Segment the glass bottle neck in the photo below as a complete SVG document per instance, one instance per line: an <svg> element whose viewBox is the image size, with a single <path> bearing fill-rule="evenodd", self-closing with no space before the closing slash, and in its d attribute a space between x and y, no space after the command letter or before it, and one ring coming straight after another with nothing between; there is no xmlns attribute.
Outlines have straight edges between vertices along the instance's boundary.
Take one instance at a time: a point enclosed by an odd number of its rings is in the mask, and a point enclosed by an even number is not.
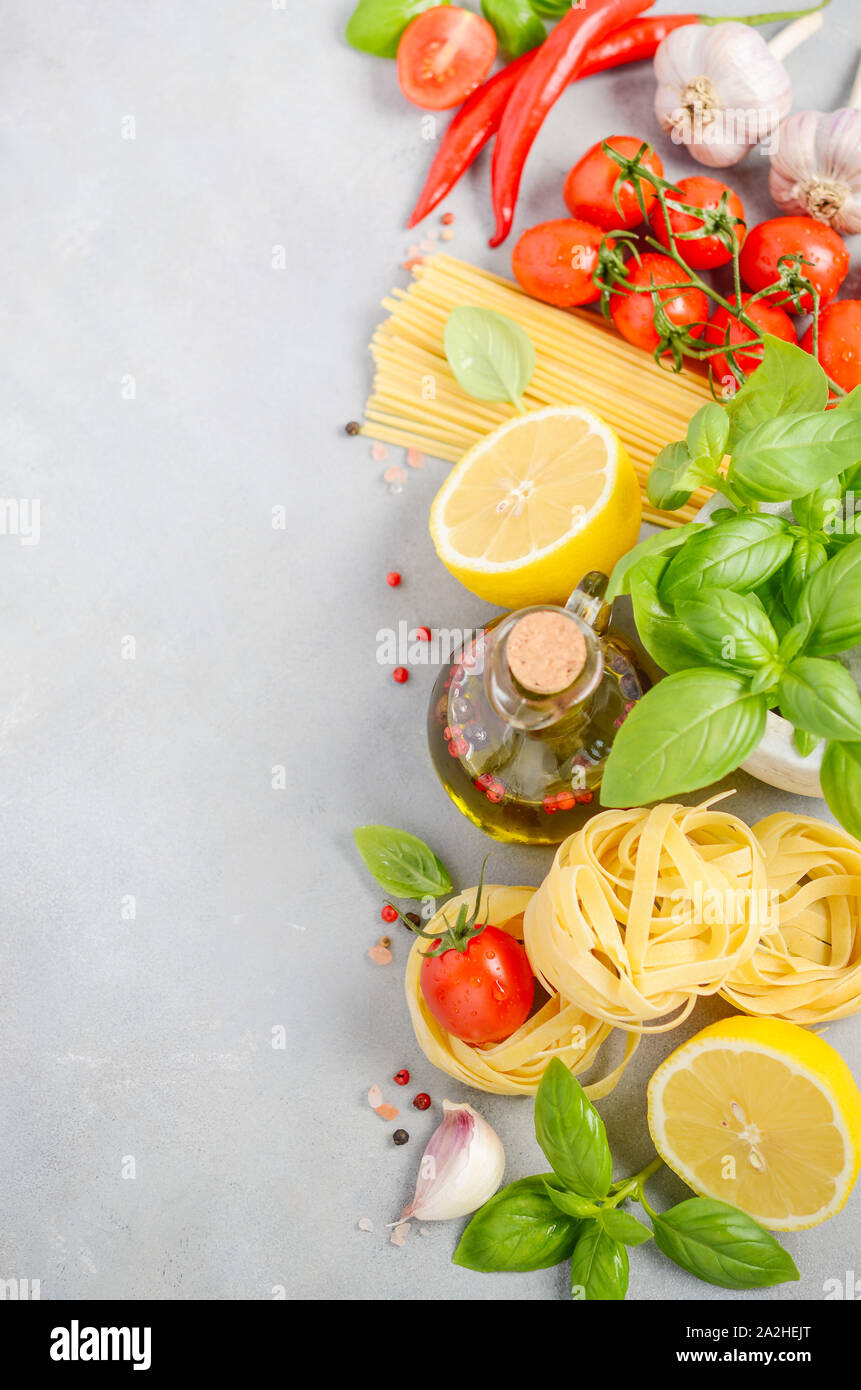
<svg viewBox="0 0 861 1390"><path fill-rule="evenodd" d="M487 636L485 682L488 698L496 713L513 727L526 731L536 731L550 728L590 698L600 683L604 669L603 651L596 632L577 614L566 608L544 605L508 614ZM564 647L568 637L571 651L576 651L579 668L565 687L559 690L531 689L526 682L530 679L530 666L515 656L515 644L509 652L509 643L524 618L538 614L556 615L554 627L558 647ZM551 660L558 653L549 653L543 671L565 670L565 663ZM559 622L571 626L567 633Z"/></svg>

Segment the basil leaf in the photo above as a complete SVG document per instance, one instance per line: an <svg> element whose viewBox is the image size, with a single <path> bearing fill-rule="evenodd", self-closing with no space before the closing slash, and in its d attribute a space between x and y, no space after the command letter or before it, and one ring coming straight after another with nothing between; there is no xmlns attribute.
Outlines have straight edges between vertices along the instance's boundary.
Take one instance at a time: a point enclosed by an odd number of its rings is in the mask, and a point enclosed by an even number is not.
<svg viewBox="0 0 861 1390"><path fill-rule="evenodd" d="M803 621L793 625L785 632L780 641L777 655L779 663L784 666L795 660L804 648L811 632L809 623Z"/></svg>
<svg viewBox="0 0 861 1390"><path fill-rule="evenodd" d="M354 838L360 854L367 868L384 890L393 897L414 898L427 895L436 897L451 891L452 886L449 874L442 862L424 842L408 832L384 825L366 825L354 829Z"/></svg>
<svg viewBox="0 0 861 1390"><path fill-rule="evenodd" d="M625 1246L607 1234L597 1221L589 1221L583 1225L571 1259L571 1289L573 1298L585 1301L623 1301L628 1290L629 1264Z"/></svg>
<svg viewBox="0 0 861 1390"><path fill-rule="evenodd" d="M793 548L793 540L784 521L769 514L741 513L691 537L683 549L672 558L659 585L659 595L665 603L674 604L683 597L690 597L703 587L727 589L745 592L759 587L783 564Z"/></svg>
<svg viewBox="0 0 861 1390"><path fill-rule="evenodd" d="M798 657L784 672L778 684L778 697L782 714L795 725L825 738L861 742L861 696L853 678L846 668L832 661L811 657Z"/></svg>
<svg viewBox="0 0 861 1390"><path fill-rule="evenodd" d="M799 596L795 610L798 618L809 622L812 629L807 651L816 656L830 655L846 650L861 641L861 539L856 539L838 552L808 578Z"/></svg>
<svg viewBox="0 0 861 1390"><path fill-rule="evenodd" d="M613 569L605 596L605 602L611 603L620 595L630 592L630 580L632 569L646 556L656 554L668 554L680 548L692 533L705 529L705 523L689 522L684 525L671 527L649 536L639 542L619 560Z"/></svg>
<svg viewBox="0 0 861 1390"><path fill-rule="evenodd" d="M668 563L666 557L658 555L654 557L643 557L630 576L630 588L635 622L640 640L655 662L664 670L670 672L702 666L705 654L703 649L675 615L660 599L657 586Z"/></svg>
<svg viewBox="0 0 861 1390"><path fill-rule="evenodd" d="M684 443L672 443L662 449L652 464L647 481L647 496L653 506L665 510L675 510L687 503L694 489L702 482L716 481L714 469L708 460L692 459Z"/></svg>
<svg viewBox="0 0 861 1390"><path fill-rule="evenodd" d="M658 683L636 705L618 731L606 765L601 786L601 803L608 808L638 806L710 785L736 768L760 741L765 727L767 707L764 695L751 695L749 680L722 670L681 670Z"/></svg>
<svg viewBox="0 0 861 1390"><path fill-rule="evenodd" d="M816 537L805 534L796 537L792 552L781 574L783 592L787 603L795 610L807 580L828 562L828 552L825 543Z"/></svg>
<svg viewBox="0 0 861 1390"><path fill-rule="evenodd" d="M576 0L531 0L532 7L537 14L555 18L563 16L571 9Z"/></svg>
<svg viewBox="0 0 861 1390"><path fill-rule="evenodd" d="M795 746L801 757L805 758L809 756L819 744L822 741L820 737L805 730L800 728L794 728L793 739Z"/></svg>
<svg viewBox="0 0 861 1390"><path fill-rule="evenodd" d="M704 1282L730 1289L761 1288L799 1279L799 1273L792 1259L772 1235L745 1213L730 1205L713 1199L694 1197L652 1218L656 1245L675 1263Z"/></svg>
<svg viewBox="0 0 861 1390"><path fill-rule="evenodd" d="M551 1267L568 1258L573 1252L582 1223L562 1213L551 1200L545 1186L545 1176L539 1175L511 1183L489 1200L470 1220L452 1257L455 1264L478 1271L526 1272Z"/></svg>
<svg viewBox="0 0 861 1390"><path fill-rule="evenodd" d="M572 1191L581 1196L604 1197L612 1183L612 1158L603 1122L578 1082L559 1058L553 1058L545 1070L536 1095L534 1120L537 1140L558 1178Z"/></svg>
<svg viewBox="0 0 861 1390"><path fill-rule="evenodd" d="M545 1185L552 1202L563 1212L578 1219L593 1218L598 1214L600 1208L591 1200L566 1190L561 1190L546 1183Z"/></svg>
<svg viewBox="0 0 861 1390"><path fill-rule="evenodd" d="M861 410L861 384L846 395L840 398L837 402L834 408L844 410Z"/></svg>
<svg viewBox="0 0 861 1390"><path fill-rule="evenodd" d="M457 306L450 312L444 330L444 346L447 359L460 386L477 399L489 401L509 400L519 408L522 404L521 397L533 375L536 359L534 345L526 332L510 318L493 310L469 306Z"/></svg>
<svg viewBox="0 0 861 1390"><path fill-rule="evenodd" d="M408 25L418 14L439 4L447 4L450 0L360 0L346 25L345 38L355 48L381 57L395 58L402 33Z"/></svg>
<svg viewBox="0 0 861 1390"><path fill-rule="evenodd" d="M689 454L694 458L703 457L717 464L723 459L728 443L730 427L729 417L725 409L716 403L712 402L704 405L696 412L689 423L686 436L686 443Z"/></svg>
<svg viewBox="0 0 861 1390"><path fill-rule="evenodd" d="M510 57L517 57L539 46L546 37L545 26L532 7L530 0L482 0L481 8L485 18L490 22L495 31L501 47Z"/></svg>
<svg viewBox="0 0 861 1390"><path fill-rule="evenodd" d="M795 500L792 505L792 511L796 522L811 531L817 531L823 528L824 523L829 514L834 515L839 507L842 493L838 479L829 479L814 490Z"/></svg>
<svg viewBox="0 0 861 1390"><path fill-rule="evenodd" d="M730 421L730 444L734 448L743 436L765 421L786 414L810 413L824 410L828 399L828 387L825 373L817 360L794 344L789 344L770 335L765 335L762 360L758 368L727 403L725 409Z"/></svg>
<svg viewBox="0 0 861 1390"><path fill-rule="evenodd" d="M763 422L743 437L733 455L729 473L730 482L742 486L747 495L758 500L776 502L801 497L830 479L835 478L861 456L861 413L832 411L815 414L788 415Z"/></svg>
<svg viewBox="0 0 861 1390"><path fill-rule="evenodd" d="M776 657L778 646L777 635L760 601L751 594L739 594L729 590L703 588L693 597L680 600L677 605L677 615L707 650L713 664L726 664L730 668L752 673L765 662Z"/></svg>
<svg viewBox="0 0 861 1390"><path fill-rule="evenodd" d="M607 1208L601 1212L599 1223L608 1235L628 1246L635 1247L640 1245L652 1238L652 1233L648 1227L637 1219L629 1212L616 1208Z"/></svg>
<svg viewBox="0 0 861 1390"><path fill-rule="evenodd" d="M857 838L861 838L861 742L849 742L829 741L824 752L820 777L825 798L830 810L843 827Z"/></svg>

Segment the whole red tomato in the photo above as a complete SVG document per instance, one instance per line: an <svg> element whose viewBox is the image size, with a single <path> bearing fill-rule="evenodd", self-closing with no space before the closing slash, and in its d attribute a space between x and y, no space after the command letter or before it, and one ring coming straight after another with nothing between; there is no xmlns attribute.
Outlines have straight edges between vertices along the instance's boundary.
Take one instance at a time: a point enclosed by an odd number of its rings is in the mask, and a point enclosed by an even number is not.
<svg viewBox="0 0 861 1390"><path fill-rule="evenodd" d="M728 194L726 208L730 215L741 220L732 230L740 246L743 241L745 233L743 204L734 191L718 180L704 176L697 175L680 180L667 196L677 201L710 212L719 208L724 194ZM705 235L700 237L678 240L675 248L692 269L714 268L727 264L733 257L727 244L718 235ZM704 219L668 208L670 227L675 237L702 228ZM657 201L651 208L650 219L653 235L668 249L670 242L665 218Z"/></svg>
<svg viewBox="0 0 861 1390"><path fill-rule="evenodd" d="M493 27L482 16L460 7L444 4L426 10L411 21L401 36L397 53L397 68L399 84L406 98L423 109L442 110L459 105L487 76L497 52L497 40Z"/></svg>
<svg viewBox="0 0 861 1390"><path fill-rule="evenodd" d="M773 283L780 277L779 258L799 254L806 263L799 266L800 273L814 285L820 296L820 306L833 299L846 276L849 266L849 252L841 237L829 226L813 218L804 216L774 217L749 231L740 255L740 269L745 282L752 291L761 291ZM799 312L781 291L767 299L779 304L789 313ZM805 292L801 297L802 312L809 312L813 306L812 296Z"/></svg>
<svg viewBox="0 0 861 1390"><path fill-rule="evenodd" d="M623 337L634 345L653 352L659 346L660 338L654 323L654 308L651 287L658 287L660 303L672 324L688 327L693 337L698 337L703 333L709 312L709 302L705 293L694 286L661 290L660 286L684 284L685 274L672 259L655 253L644 253L639 264L632 260L627 267L630 283L637 291L642 285L644 291L632 293L620 290L610 297L610 313L614 324Z"/></svg>
<svg viewBox="0 0 861 1390"><path fill-rule="evenodd" d="M430 1012L441 1026L456 1037L470 1044L485 1044L499 1042L509 1037L526 1021L533 1003L535 980L525 949L520 941L498 927L486 926L470 939L463 950L452 948L435 955L426 954L421 965L420 978L422 993Z"/></svg>
<svg viewBox="0 0 861 1390"><path fill-rule="evenodd" d="M574 217L582 218L606 230L637 227L644 220L637 196L635 183L630 179L621 184L618 208L612 194L621 169L602 148L603 142L599 141L589 149L571 169L566 177L563 192L565 202ZM633 158L645 142L635 136L608 136L607 143L622 156ZM643 164L660 177L663 173L663 165L658 155L650 150L643 157ZM655 189L646 181L638 179L647 214L657 195Z"/></svg>
<svg viewBox="0 0 861 1390"><path fill-rule="evenodd" d="M796 337L793 322L783 310L763 301L750 304L751 295L742 293L742 306L761 331L794 344ZM708 344L733 346L751 341L756 336L754 332L723 307L719 307L708 324L705 339ZM715 354L709 361L718 386L724 388L724 394L732 394L740 383L724 354ZM748 352L735 354L738 365L747 376L760 365L763 348L758 344Z"/></svg>
<svg viewBox="0 0 861 1390"><path fill-rule="evenodd" d="M845 300L833 303L820 314L817 357L828 376L848 392L861 384L861 300ZM808 352L813 352L813 324L801 338L801 346Z"/></svg>
<svg viewBox="0 0 861 1390"><path fill-rule="evenodd" d="M573 219L557 219L536 225L522 234L512 252L512 267L514 275L526 292L535 298L558 307L570 307L589 303L598 299L601 291L592 283L592 274L598 264L598 253L604 234L601 229L587 222Z"/></svg>

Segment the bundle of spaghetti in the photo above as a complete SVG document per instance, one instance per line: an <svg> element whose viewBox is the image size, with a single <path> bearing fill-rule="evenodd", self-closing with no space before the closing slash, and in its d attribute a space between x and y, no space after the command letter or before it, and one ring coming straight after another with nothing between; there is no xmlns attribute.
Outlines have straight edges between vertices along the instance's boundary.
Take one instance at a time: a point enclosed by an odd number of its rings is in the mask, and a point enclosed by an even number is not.
<svg viewBox="0 0 861 1390"><path fill-rule="evenodd" d="M444 355L443 332L450 311L461 304L493 309L513 319L527 332L536 349L536 370L523 398L528 408L575 403L592 409L618 433L629 453L643 488L653 459L666 444L684 438L690 417L711 396L706 378L686 370L676 373L658 366L649 354L628 344L596 314L578 310L565 311L532 300L517 284L440 253L414 268L415 279L408 289L397 288L382 303L391 314L375 331L371 346L376 368L373 391L367 403L361 432L382 442L412 448L455 463L480 438L517 412L512 404L476 401L459 386ZM690 520L709 494L702 489L677 513L660 512L644 501L644 520L668 526Z"/></svg>
<svg viewBox="0 0 861 1390"><path fill-rule="evenodd" d="M734 969L721 993L746 1013L775 1017L800 1024L812 1024L846 1017L861 1010L861 843L838 826L780 811L755 826L765 857L771 888L777 896L777 930L764 937L751 958Z"/></svg>
<svg viewBox="0 0 861 1390"><path fill-rule="evenodd" d="M576 1076L585 1072L593 1063L598 1051L613 1029L588 1015L577 1006L554 993L515 1033L500 1043L482 1046L470 1045L447 1032L430 1013L421 990L420 974L424 945L416 939L408 961L406 976L406 996L416 1036L422 1051L433 1064L462 1083L495 1094L534 1094L550 1058L559 1057ZM529 887L484 886L479 918L523 939L523 913L536 890ZM639 1039L628 1037L622 1061L602 1079L584 1088L590 1099L600 1099L614 1088L635 1050ZM461 903L472 907L476 890L467 891L448 901L424 929L433 933L436 923L442 932L444 918L454 921Z"/></svg>
<svg viewBox="0 0 861 1390"><path fill-rule="evenodd" d="M524 942L537 978L593 1016L619 1028L641 1032L663 1032L680 1024L690 1014L698 996L718 992L732 973L752 956L762 931L773 927L764 856L754 833L741 820L706 803L695 808L665 803L652 808L600 812L560 846L549 874L526 908Z"/></svg>

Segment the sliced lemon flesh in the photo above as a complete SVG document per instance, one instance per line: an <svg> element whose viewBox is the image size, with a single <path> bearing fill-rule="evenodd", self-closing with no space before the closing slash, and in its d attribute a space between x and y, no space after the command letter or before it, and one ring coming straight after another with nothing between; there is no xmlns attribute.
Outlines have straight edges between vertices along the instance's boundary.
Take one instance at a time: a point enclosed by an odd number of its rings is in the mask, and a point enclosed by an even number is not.
<svg viewBox="0 0 861 1390"><path fill-rule="evenodd" d="M740 1017L709 1026L670 1055L656 1070L648 1087L648 1119L653 1141L662 1158L695 1192L738 1206L767 1228L785 1231L805 1229L828 1219L844 1206L857 1176L861 1154L861 1094L844 1060L825 1040L795 1025L776 1020Z"/></svg>
<svg viewBox="0 0 861 1390"><path fill-rule="evenodd" d="M430 525L433 540L443 564L472 592L503 607L518 607L542 602L563 603L586 573L595 568L609 574L618 559L637 541L641 519L641 496L636 474L620 440L600 418L583 408L551 407L514 417L477 443L452 471L432 505Z"/></svg>

